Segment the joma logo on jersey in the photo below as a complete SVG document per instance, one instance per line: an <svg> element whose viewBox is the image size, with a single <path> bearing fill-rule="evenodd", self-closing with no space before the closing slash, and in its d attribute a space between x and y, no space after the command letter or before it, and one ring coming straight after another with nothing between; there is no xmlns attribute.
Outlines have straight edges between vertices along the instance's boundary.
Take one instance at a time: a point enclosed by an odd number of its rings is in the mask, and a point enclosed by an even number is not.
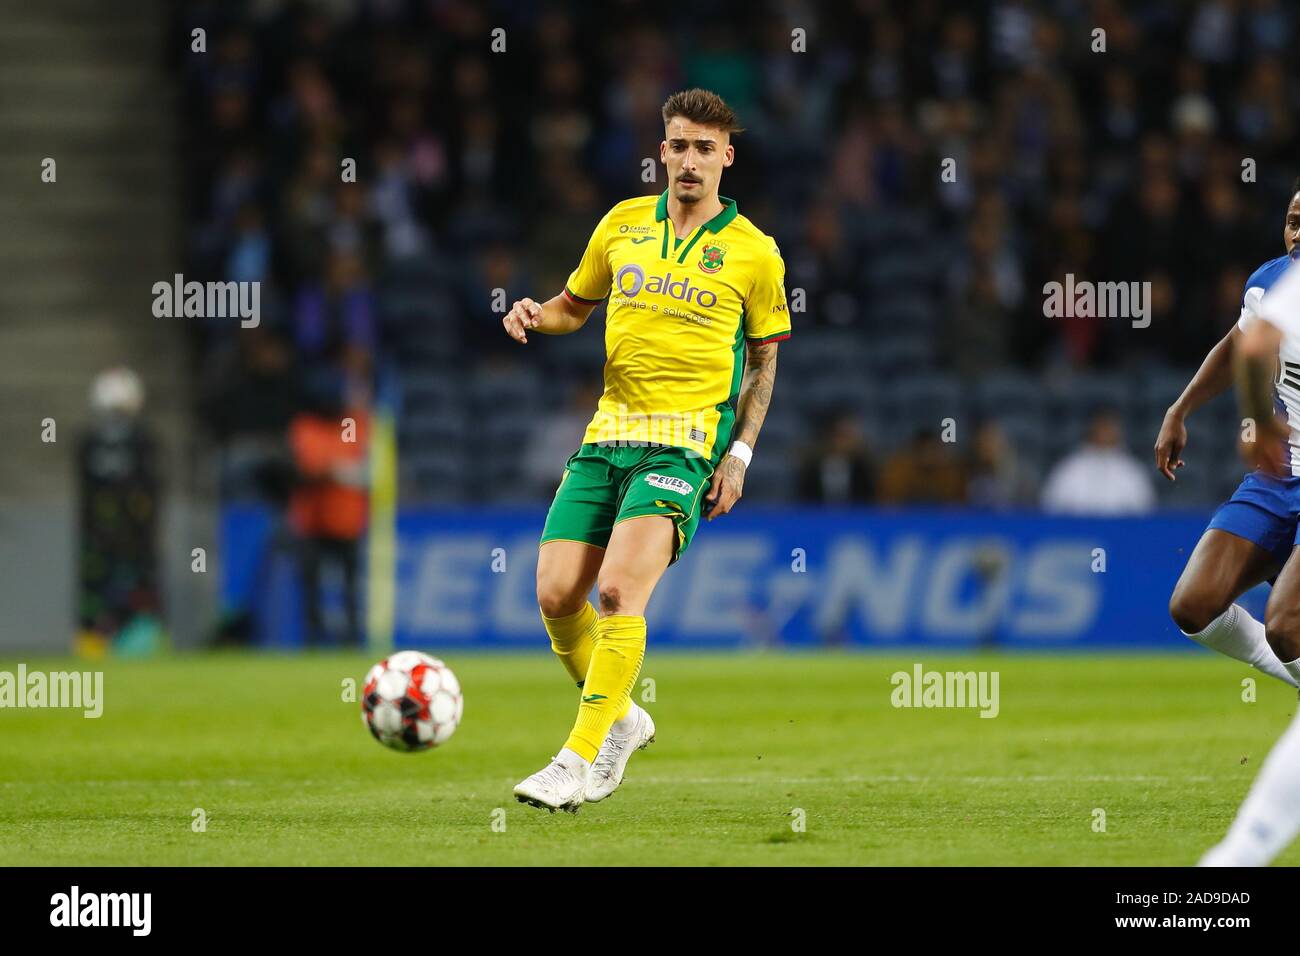
<svg viewBox="0 0 1300 956"><path fill-rule="evenodd" d="M647 278L645 272L639 264L630 263L620 268L614 277L614 285L618 292L629 298L635 298L643 289L647 292L665 295L670 298L694 304L702 308L713 308L717 303L717 295L709 290L691 285L689 277L674 280L671 272L662 276L652 275Z"/></svg>
<svg viewBox="0 0 1300 956"><path fill-rule="evenodd" d="M653 486L669 491L684 495L690 495L694 490L691 484L682 479L672 476L651 473L645 476L645 481Z"/></svg>

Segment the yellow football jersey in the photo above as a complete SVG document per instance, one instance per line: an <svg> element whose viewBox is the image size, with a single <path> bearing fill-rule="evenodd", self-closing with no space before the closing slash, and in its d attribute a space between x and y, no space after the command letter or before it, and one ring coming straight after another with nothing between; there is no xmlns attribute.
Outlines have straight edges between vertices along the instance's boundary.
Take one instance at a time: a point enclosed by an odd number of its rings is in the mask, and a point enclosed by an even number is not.
<svg viewBox="0 0 1300 956"><path fill-rule="evenodd" d="M784 265L774 241L738 212L735 201L721 196L725 209L686 238L678 239L667 213L668 193L619 202L597 224L578 267L566 282L565 295L590 305L608 297L605 338L604 392L583 442L646 442L688 448L712 459L729 445L745 360L744 342L774 342L790 337L790 323L784 287Z"/></svg>

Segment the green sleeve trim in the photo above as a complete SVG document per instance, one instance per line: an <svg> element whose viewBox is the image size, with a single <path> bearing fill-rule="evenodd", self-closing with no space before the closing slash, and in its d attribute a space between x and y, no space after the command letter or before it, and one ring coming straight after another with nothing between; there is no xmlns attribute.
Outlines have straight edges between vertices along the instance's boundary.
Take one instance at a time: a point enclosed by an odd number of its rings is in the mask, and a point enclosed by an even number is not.
<svg viewBox="0 0 1300 956"><path fill-rule="evenodd" d="M747 336L748 341L753 344L765 344L782 341L791 337L791 329L786 330L761 337Z"/></svg>
<svg viewBox="0 0 1300 956"><path fill-rule="evenodd" d="M563 290L565 295L576 302L583 304L596 305L604 301L608 293L604 296L594 299L586 298L573 293L566 285Z"/></svg>

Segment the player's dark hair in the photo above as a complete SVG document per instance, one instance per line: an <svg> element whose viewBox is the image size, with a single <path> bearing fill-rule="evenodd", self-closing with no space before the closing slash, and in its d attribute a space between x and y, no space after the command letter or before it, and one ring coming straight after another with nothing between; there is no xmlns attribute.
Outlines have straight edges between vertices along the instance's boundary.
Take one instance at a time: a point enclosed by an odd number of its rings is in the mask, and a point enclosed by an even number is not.
<svg viewBox="0 0 1300 956"><path fill-rule="evenodd" d="M666 126L674 116L681 116L695 123L705 126L719 128L730 134L742 132L743 130L734 111L720 96L710 91L698 88L673 93L665 102L662 109L663 120Z"/></svg>
<svg viewBox="0 0 1300 956"><path fill-rule="evenodd" d="M1290 194L1290 198L1294 199L1297 194L1300 194L1300 177L1297 177L1293 184Z"/></svg>

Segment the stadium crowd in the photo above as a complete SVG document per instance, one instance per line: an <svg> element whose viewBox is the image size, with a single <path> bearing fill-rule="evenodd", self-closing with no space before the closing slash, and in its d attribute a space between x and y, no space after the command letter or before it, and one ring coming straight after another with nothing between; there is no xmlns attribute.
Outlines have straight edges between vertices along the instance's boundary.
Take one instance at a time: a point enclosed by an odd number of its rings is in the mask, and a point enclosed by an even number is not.
<svg viewBox="0 0 1300 956"><path fill-rule="evenodd" d="M1162 415L1202 356L1236 319L1245 280L1260 263L1283 253L1280 230L1299 147L1287 58L1300 11L1280 0L995 0L989 3L865 0L841 4L705 2L682 10L639 2L500 4L455 0L331 0L314 3L201 1L185 5L184 24L208 29L208 53L176 62L185 79L189 271L194 277L262 281L263 323L257 330L204 329L196 334L206 425L223 448L223 489L230 496L266 495L296 417L314 402L365 406L378 376L399 395L402 486L408 501L545 501L594 401L604 351L598 321L578 335L517 346L500 331L500 312L517 298L558 292L600 215L616 200L665 188L657 163L661 102L671 90L701 85L724 95L746 124L721 190L782 247L795 336L782 346L776 396L746 487L746 497L827 502L960 503L978 507L1061 506L1062 489L1095 485L1051 472L1104 455L1133 480L1118 510L1209 504L1240 477L1230 398L1193 421L1187 465L1176 484L1157 483L1148 452ZM1043 286L1066 278L1149 283L1149 322L1044 313Z"/></svg>

